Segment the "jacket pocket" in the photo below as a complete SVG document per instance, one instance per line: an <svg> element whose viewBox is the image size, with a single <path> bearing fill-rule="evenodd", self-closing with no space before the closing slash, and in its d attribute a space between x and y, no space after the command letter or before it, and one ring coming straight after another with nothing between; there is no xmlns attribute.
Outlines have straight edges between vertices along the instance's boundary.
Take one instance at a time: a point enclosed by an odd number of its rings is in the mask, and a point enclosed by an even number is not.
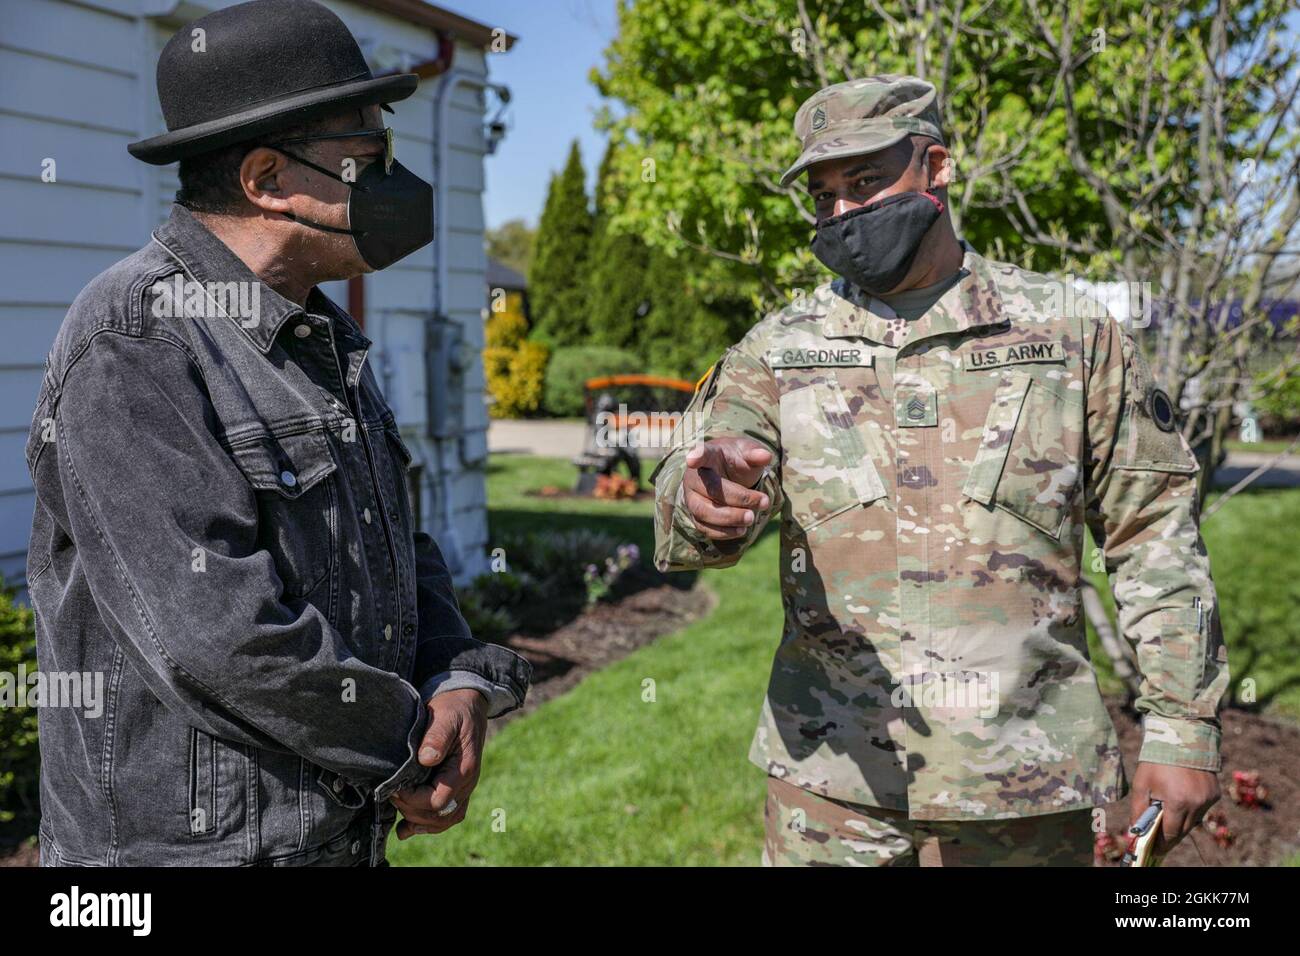
<svg viewBox="0 0 1300 956"><path fill-rule="evenodd" d="M338 540L338 493L331 475L338 469L324 431L316 430L282 435L262 433L230 443L231 455L256 494L259 513L258 543L271 554L281 581L283 597L290 599L304 597L328 581L337 562Z"/></svg>
<svg viewBox="0 0 1300 956"><path fill-rule="evenodd" d="M846 399L837 384L825 382L806 385L783 394L780 399L782 458L782 486L794 523L808 531L855 506L868 504L885 495L884 487L860 429L849 410Z"/></svg>
<svg viewBox="0 0 1300 956"><path fill-rule="evenodd" d="M196 728L190 728L188 799L188 817L191 836L199 837L212 833L217 826L218 814L217 801L218 779L216 741L208 734Z"/></svg>
<svg viewBox="0 0 1300 956"><path fill-rule="evenodd" d="M987 416L983 437L962 490L965 496L984 505L992 505L1014 515L1053 538L1058 540L1079 482L1079 442L1082 425L1081 401L1046 381L1023 371L1012 371L997 390Z"/></svg>
<svg viewBox="0 0 1300 956"><path fill-rule="evenodd" d="M384 417L383 428L390 447L394 452L396 462L399 466L399 470L404 472L409 468L413 460L412 453L402 437L395 420L390 413Z"/></svg>

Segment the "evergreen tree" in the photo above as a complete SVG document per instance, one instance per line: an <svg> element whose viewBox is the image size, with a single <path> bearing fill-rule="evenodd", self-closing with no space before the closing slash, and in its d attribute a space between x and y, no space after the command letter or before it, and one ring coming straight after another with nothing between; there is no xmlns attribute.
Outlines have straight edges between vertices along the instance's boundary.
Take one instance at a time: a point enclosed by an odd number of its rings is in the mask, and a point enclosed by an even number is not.
<svg viewBox="0 0 1300 956"><path fill-rule="evenodd" d="M611 228L610 220L621 204L626 188L617 179L613 160L618 145L611 140L601 164L596 187L596 212L587 295L589 328L592 343L639 350L639 326L649 307L646 275L649 264L649 250L639 236L629 233L619 233Z"/></svg>
<svg viewBox="0 0 1300 956"><path fill-rule="evenodd" d="M564 170L551 179L544 211L538 229L529 277L529 295L533 314L535 337L554 347L589 343L587 284L588 260L593 227L593 217L585 190L585 175L578 145L574 140Z"/></svg>

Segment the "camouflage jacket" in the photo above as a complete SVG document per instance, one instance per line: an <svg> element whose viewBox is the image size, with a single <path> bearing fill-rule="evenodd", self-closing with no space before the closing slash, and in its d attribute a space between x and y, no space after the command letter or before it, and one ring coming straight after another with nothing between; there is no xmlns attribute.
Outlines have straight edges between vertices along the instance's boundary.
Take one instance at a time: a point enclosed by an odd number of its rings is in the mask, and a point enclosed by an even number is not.
<svg viewBox="0 0 1300 956"><path fill-rule="evenodd" d="M1070 317L1072 294L1057 280L984 259L965 246L964 277L919 319L907 321L839 279L754 326L705 377L656 472L656 562L662 570L728 566L736 562L778 509L784 625L750 758L769 772L812 792L861 804L906 809L913 819L974 819L1036 815L1104 804L1129 792L1115 730L1102 703L1086 641L1080 591L1086 526L1101 549L1085 560L1108 571L1123 635L1133 645L1143 679L1138 704L1145 731L1139 760L1216 771L1220 768L1217 705L1230 679L1206 552L1199 535L1195 490L1198 465L1131 337L1113 318ZM680 502L686 448L700 439L746 435L773 449L779 461L759 483L772 502L743 540L718 545L703 537Z"/></svg>

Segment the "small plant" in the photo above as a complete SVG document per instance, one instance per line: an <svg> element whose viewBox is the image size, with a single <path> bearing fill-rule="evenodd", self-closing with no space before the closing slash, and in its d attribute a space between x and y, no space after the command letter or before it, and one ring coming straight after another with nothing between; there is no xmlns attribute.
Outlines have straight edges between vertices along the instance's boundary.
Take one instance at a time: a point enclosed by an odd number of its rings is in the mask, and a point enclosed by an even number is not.
<svg viewBox="0 0 1300 956"><path fill-rule="evenodd" d="M594 604L608 596L619 578L629 569L639 562L639 547L631 543L618 546L614 555L605 559L603 569L594 564L588 564L584 574L588 606Z"/></svg>

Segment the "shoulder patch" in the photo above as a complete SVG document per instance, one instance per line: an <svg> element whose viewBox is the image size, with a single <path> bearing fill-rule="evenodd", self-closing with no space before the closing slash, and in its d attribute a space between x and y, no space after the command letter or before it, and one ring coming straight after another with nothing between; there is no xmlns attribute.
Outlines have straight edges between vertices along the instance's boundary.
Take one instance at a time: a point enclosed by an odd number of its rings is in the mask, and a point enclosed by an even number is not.
<svg viewBox="0 0 1300 956"><path fill-rule="evenodd" d="M1147 399L1147 409L1150 416L1157 428L1164 432L1173 432L1175 427L1175 414L1172 402L1167 394L1161 388L1152 388Z"/></svg>

